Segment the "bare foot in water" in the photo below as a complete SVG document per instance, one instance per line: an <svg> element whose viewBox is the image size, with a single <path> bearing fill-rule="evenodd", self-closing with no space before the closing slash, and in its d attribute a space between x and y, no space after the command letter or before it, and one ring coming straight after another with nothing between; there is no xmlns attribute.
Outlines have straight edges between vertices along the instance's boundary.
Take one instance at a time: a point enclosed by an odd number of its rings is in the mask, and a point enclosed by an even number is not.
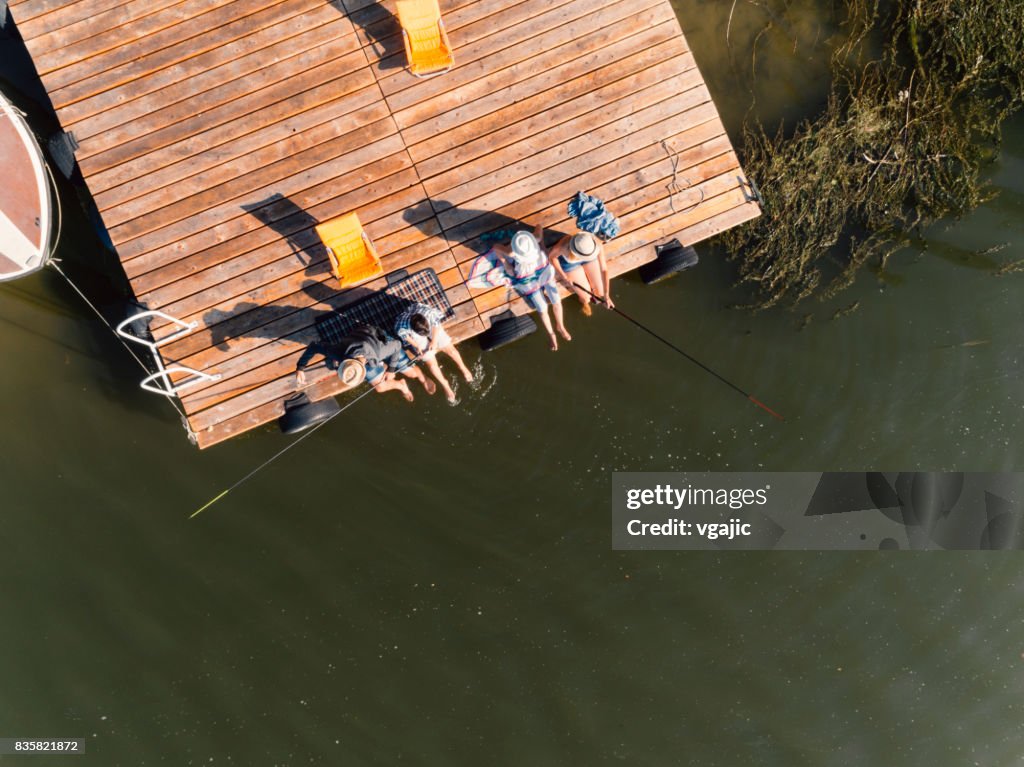
<svg viewBox="0 0 1024 767"><path fill-rule="evenodd" d="M424 377L422 381L424 387L428 394L429 395L433 395L436 391L436 385L433 381L426 377Z"/></svg>
<svg viewBox="0 0 1024 767"><path fill-rule="evenodd" d="M590 305L589 301L582 304L582 313L588 317L592 315L592 309Z"/></svg>
<svg viewBox="0 0 1024 767"><path fill-rule="evenodd" d="M472 383L474 379L473 373L467 368L463 367L461 372L462 372L464 378L467 383Z"/></svg>
<svg viewBox="0 0 1024 767"><path fill-rule="evenodd" d="M401 382L399 389L403 396L408 402L414 402L414 397L411 391L408 386L405 382Z"/></svg>
<svg viewBox="0 0 1024 767"><path fill-rule="evenodd" d="M572 340L572 337L564 326L558 328L559 333L562 335L565 340L570 341Z"/></svg>
<svg viewBox="0 0 1024 767"><path fill-rule="evenodd" d="M557 338L552 332L549 336L551 344L550 348L552 352L558 350L558 343Z"/></svg>

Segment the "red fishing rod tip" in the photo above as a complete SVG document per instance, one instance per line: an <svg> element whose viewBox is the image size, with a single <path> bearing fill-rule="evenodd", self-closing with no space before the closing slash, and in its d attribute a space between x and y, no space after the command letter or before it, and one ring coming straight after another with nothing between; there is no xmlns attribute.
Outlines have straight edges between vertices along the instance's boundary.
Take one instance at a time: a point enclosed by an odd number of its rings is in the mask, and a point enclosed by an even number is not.
<svg viewBox="0 0 1024 767"><path fill-rule="evenodd" d="M748 394L748 399L756 405L761 408L780 421L785 421L784 417L763 403L753 396Z"/></svg>

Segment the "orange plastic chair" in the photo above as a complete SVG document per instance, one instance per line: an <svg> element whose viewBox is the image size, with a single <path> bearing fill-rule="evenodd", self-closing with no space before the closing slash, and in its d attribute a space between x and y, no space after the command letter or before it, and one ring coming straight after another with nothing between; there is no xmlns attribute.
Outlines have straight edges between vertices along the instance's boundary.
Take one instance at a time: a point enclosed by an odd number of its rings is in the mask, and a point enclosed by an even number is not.
<svg viewBox="0 0 1024 767"><path fill-rule="evenodd" d="M441 16L437 0L397 0L397 7L399 22L402 28L407 59L411 73L419 77L427 77L444 73L450 70L454 63L453 55Z"/></svg>
<svg viewBox="0 0 1024 767"><path fill-rule="evenodd" d="M351 213L319 224L314 228L326 247L333 272L343 287L355 284L380 275L383 271L380 258L372 242L363 229L357 214Z"/></svg>

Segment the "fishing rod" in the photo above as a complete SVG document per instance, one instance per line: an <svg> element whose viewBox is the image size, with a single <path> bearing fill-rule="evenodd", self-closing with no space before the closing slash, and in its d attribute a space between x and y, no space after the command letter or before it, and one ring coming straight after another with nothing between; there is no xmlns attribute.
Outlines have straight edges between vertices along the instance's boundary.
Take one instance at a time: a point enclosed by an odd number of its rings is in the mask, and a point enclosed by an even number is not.
<svg viewBox="0 0 1024 767"><path fill-rule="evenodd" d="M220 493L190 515L190 519L194 518L250 479L256 474L291 449L331 421L335 417L354 405L364 397L376 390L370 386L367 390L324 420L314 426L247 474L228 488Z"/></svg>
<svg viewBox="0 0 1024 767"><path fill-rule="evenodd" d="M749 401L779 420L784 421L783 416L763 403L750 393L744 390L686 352L662 336L628 315L617 307L612 306L613 311L634 325L660 341L744 397ZM584 286L574 283L597 301L604 304L604 300L596 295Z"/></svg>
<svg viewBox="0 0 1024 767"><path fill-rule="evenodd" d="M270 464L328 423L334 418L353 406L376 389L371 386L364 392L319 423L311 428L284 448L273 455L228 488L220 493L190 515L190 519L194 518L250 479L256 474ZM421 352L414 357L410 358L410 365L414 365L419 362L425 352Z"/></svg>

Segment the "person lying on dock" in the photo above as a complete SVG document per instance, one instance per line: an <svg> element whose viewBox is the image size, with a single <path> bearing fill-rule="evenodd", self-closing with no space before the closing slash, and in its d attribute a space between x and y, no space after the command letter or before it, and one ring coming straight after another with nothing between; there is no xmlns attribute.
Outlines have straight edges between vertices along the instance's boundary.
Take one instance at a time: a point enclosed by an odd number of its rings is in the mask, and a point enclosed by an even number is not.
<svg viewBox="0 0 1024 767"><path fill-rule="evenodd" d="M550 303L558 332L567 342L572 339L564 324L564 318L559 291L554 271L540 245L544 230L538 225L533 233L522 231L514 233L509 247L496 243L492 247L492 251L502 260L512 286L521 297L537 311L549 336L552 351L558 351L558 342L547 310Z"/></svg>
<svg viewBox="0 0 1024 767"><path fill-rule="evenodd" d="M442 387L449 402L454 404L456 400L455 394L440 368L437 358L437 352L443 352L455 362L467 382L473 381L473 375L467 367L449 335L442 326L443 316L439 310L429 305L417 303L405 310L397 319L395 325L395 333L413 355L422 360L430 372Z"/></svg>
<svg viewBox="0 0 1024 767"><path fill-rule="evenodd" d="M385 333L377 327L362 325L355 328L337 344L312 343L302 354L296 364L296 388L302 388L306 385L305 366L317 355L323 355L329 369L337 369L337 374L346 389L353 388L366 381L379 393L392 390L400 391L407 401L413 401L413 395L406 382L398 378L398 374L420 381L427 393L432 395L436 390L436 385L426 377L404 350L399 340Z"/></svg>
<svg viewBox="0 0 1024 767"><path fill-rule="evenodd" d="M603 303L609 310L614 308L610 293L611 276L608 269L603 246L594 235L580 230L576 235L562 237L549 251L549 259L557 274L559 280L575 293L582 305L584 314L589 316L591 312L590 305L591 300Z"/></svg>

